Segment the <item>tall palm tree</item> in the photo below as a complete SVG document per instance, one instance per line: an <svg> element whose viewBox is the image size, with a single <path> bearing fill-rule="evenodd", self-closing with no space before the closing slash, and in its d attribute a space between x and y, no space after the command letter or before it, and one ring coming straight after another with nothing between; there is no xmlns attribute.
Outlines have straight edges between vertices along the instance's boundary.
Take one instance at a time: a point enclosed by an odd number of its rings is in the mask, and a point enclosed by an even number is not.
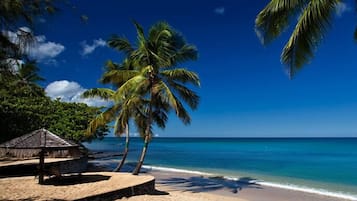
<svg viewBox="0 0 357 201"><path fill-rule="evenodd" d="M271 0L261 12L257 16L255 22L256 32L261 41L264 45L267 44L279 36L288 26L290 24L298 18L297 22L293 31L281 54L281 62L286 65L289 77L292 78L297 71L302 68L302 66L311 60L314 55L314 51L323 37L331 21L331 19L336 10L337 5L342 1L339 0ZM357 40L357 29L355 35Z"/></svg>
<svg viewBox="0 0 357 201"><path fill-rule="evenodd" d="M160 127L164 128L167 120L167 113L173 110L179 118L185 124L189 124L191 119L181 100L192 109L196 109L199 101L199 96L187 86L185 84L190 84L196 86L200 86L199 78L197 74L184 68L177 68L178 65L184 62L197 59L197 51L195 47L186 43L182 35L180 34L164 22L158 22L151 27L146 36L143 29L138 23L134 23L137 33L136 47L132 46L126 38L114 37L111 40L117 50L121 51L128 55L128 59L137 72L137 74L127 81L122 84L115 94L117 100L123 99L126 94L136 94L148 101L141 110L142 114L146 116L146 122L140 122L141 126L139 127L144 134L144 143L141 155L137 165L133 172L135 175L139 173L144 161L148 147L149 142L153 134L152 130L154 124Z"/></svg>

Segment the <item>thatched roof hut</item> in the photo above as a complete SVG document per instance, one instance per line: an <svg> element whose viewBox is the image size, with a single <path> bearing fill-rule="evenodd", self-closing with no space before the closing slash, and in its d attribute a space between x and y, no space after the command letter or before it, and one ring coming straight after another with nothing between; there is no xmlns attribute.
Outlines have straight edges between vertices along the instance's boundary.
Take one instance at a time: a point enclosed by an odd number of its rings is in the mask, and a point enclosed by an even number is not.
<svg viewBox="0 0 357 201"><path fill-rule="evenodd" d="M39 156L39 183L42 184L44 179L44 159L46 154L53 156L71 156L71 157L80 155L79 146L72 142L63 139L49 131L45 129L40 129L30 133L17 138L11 140L0 145L0 156L5 157L27 158L37 156Z"/></svg>
<svg viewBox="0 0 357 201"><path fill-rule="evenodd" d="M4 143L0 144L0 157L7 157L26 158L37 157L42 149L43 150L46 151L49 155L53 157L57 157L78 156L80 153L78 147L80 147L76 144L67 140L63 139L49 131L45 129L40 129L11 140Z"/></svg>

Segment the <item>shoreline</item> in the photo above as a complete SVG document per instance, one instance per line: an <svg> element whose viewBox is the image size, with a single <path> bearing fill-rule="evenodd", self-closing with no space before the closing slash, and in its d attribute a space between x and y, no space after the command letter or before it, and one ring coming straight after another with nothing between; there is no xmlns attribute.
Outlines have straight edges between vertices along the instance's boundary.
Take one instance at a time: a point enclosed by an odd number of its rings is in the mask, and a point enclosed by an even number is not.
<svg viewBox="0 0 357 201"><path fill-rule="evenodd" d="M316 200L320 200L321 196L323 198L321 200L346 200L355 201L357 200L357 196L345 193L328 191L323 189L319 189L302 186L291 184L282 184L271 182L263 181L255 179L245 178L236 178L214 174L212 173L196 171L174 168L169 168L157 166L152 166L144 165L143 167L147 172L147 173L160 178L169 176L175 177L180 176L187 177L198 176L206 179L211 181L213 180L220 181L217 183L227 183L232 185L236 185L238 183L247 186L257 185L270 190L281 193L282 191L295 192L291 194L307 194L313 197L317 197ZM218 192L219 195L223 192ZM229 196L229 194L223 193L224 194Z"/></svg>
<svg viewBox="0 0 357 201"><path fill-rule="evenodd" d="M191 170L176 168L170 168L158 166L143 165L142 174L148 174L154 176L156 179L156 187L161 191L174 192L176 197L177 192L203 193L213 196L222 196L226 199L237 199L251 201L283 201L287 200L292 201L356 201L357 199L354 195L332 192L324 190L298 186L289 184L287 185L263 181L246 177L240 178L235 178L212 173ZM107 171L110 169L108 165L118 161L114 160L106 161L96 160L91 163L96 167ZM124 171L129 171L131 167L126 166ZM149 200L153 199L151 196Z"/></svg>

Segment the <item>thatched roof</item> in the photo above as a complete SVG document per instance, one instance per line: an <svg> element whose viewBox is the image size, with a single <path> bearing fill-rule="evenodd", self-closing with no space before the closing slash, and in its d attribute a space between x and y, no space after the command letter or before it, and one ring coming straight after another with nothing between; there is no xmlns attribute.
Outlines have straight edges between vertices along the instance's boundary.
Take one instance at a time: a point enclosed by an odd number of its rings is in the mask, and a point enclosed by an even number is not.
<svg viewBox="0 0 357 201"><path fill-rule="evenodd" d="M74 143L61 138L60 137L45 129L40 129L11 140L4 143L0 144L0 155L8 155L9 153L18 157L27 157L36 155L39 151L43 149L47 151L51 151L70 150L79 146Z"/></svg>

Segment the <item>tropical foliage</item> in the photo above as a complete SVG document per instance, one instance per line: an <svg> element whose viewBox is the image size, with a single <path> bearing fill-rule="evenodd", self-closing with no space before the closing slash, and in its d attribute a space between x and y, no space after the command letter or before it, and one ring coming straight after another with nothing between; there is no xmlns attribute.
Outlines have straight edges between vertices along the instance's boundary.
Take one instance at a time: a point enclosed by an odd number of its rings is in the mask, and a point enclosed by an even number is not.
<svg viewBox="0 0 357 201"><path fill-rule="evenodd" d="M100 112L99 108L90 107L81 103L69 103L61 102L58 100L52 100L48 97L46 97L43 89L39 86L32 82L27 83L18 78L19 74L15 74L11 75L7 75L7 79L0 80L0 142L2 142L25 134L40 128L46 128L51 131L66 138L79 142L85 140L89 140L92 138L102 137L109 131L108 127L104 126L100 127L90 138L86 137L85 132L88 122ZM32 72L31 75L35 76L36 73Z"/></svg>
<svg viewBox="0 0 357 201"><path fill-rule="evenodd" d="M261 41L264 45L269 43L281 35L284 30L298 18L292 33L281 54L281 62L287 66L287 71L290 78L294 76L296 72L300 69L313 58L315 49L317 48L331 22L331 20L336 11L336 8L341 1L339 0L289 0L271 0L256 18L255 25L257 34ZM357 39L357 29L355 35L355 39Z"/></svg>

